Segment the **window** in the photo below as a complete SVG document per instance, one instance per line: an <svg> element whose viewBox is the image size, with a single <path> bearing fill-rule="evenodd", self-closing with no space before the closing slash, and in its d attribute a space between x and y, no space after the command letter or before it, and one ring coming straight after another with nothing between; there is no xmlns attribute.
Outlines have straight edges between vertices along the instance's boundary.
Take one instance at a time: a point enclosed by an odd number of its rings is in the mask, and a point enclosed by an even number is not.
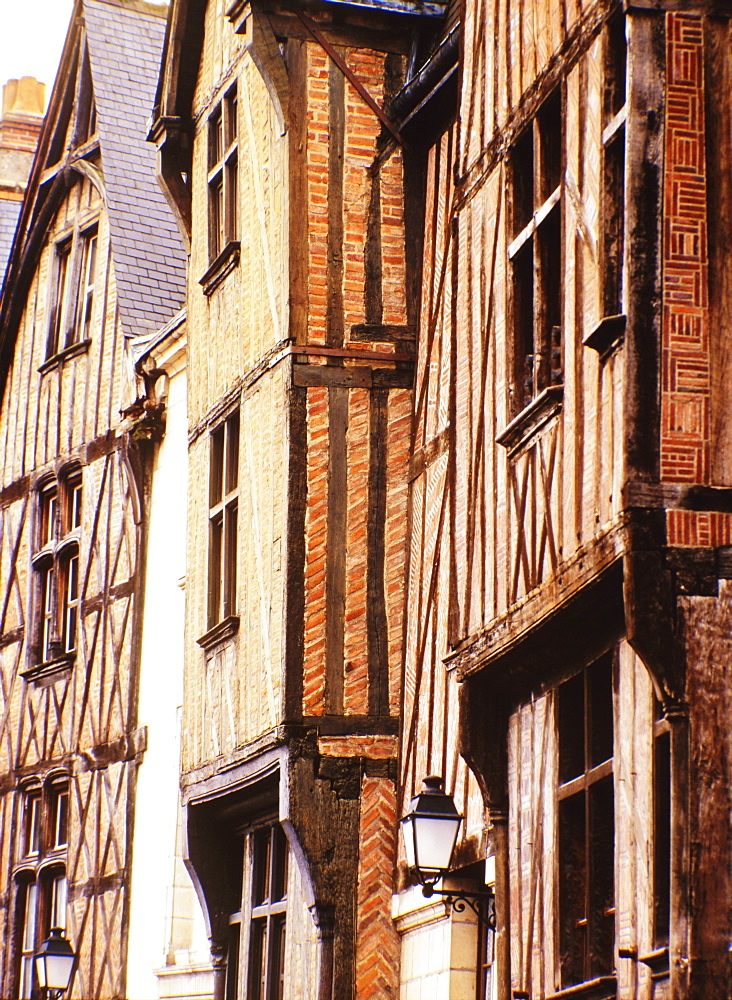
<svg viewBox="0 0 732 1000"><path fill-rule="evenodd" d="M93 225L64 238L55 244L52 282L50 300L47 357L52 357L75 344L84 342L90 338L97 265L97 247L98 237L97 226Z"/></svg>
<svg viewBox="0 0 732 1000"><path fill-rule="evenodd" d="M601 278L604 316L610 316L623 314L624 193L625 171L625 128L627 115L626 84L627 45L625 35L625 14L621 11L608 22L605 43L605 81L603 119L603 170L602 229L603 233Z"/></svg>
<svg viewBox="0 0 732 1000"><path fill-rule="evenodd" d="M559 686L557 699L559 756L558 816L559 834L559 943L562 987L574 985L611 972L613 968L615 907L614 899L613 680L613 655L607 653L584 671Z"/></svg>
<svg viewBox="0 0 732 1000"><path fill-rule="evenodd" d="M562 213L561 202L563 162L563 123L561 93L558 88L547 98L535 117L523 130L513 144L509 156L511 240L508 251L512 292L513 361L512 386L515 411L529 404L544 388L562 383L562 240Z"/></svg>
<svg viewBox="0 0 732 1000"><path fill-rule="evenodd" d="M79 539L81 520L82 485L80 472L76 471L59 480L46 481L39 492L38 542L33 562L38 579L39 625L37 644L37 662L46 663L66 658L74 652L77 644L79 616Z"/></svg>
<svg viewBox="0 0 732 1000"><path fill-rule="evenodd" d="M213 431L210 441L209 551L209 629L236 612L238 505L239 412L233 414Z"/></svg>
<svg viewBox="0 0 732 1000"><path fill-rule="evenodd" d="M237 234L237 192L238 170L237 121L237 99L236 88L232 87L210 116L208 123L208 191L209 213L209 257L213 262Z"/></svg>
<svg viewBox="0 0 732 1000"><path fill-rule="evenodd" d="M284 993L285 924L287 901L287 842L282 830L277 824L258 829L252 835L252 885L249 960L249 1000L282 1000Z"/></svg>
<svg viewBox="0 0 732 1000"><path fill-rule="evenodd" d="M659 701L655 699L655 717L653 731L654 770L653 774L654 844L653 869L654 904L654 946L661 947L669 945L670 921L671 854L671 742L670 723L664 718L663 707Z"/></svg>
<svg viewBox="0 0 732 1000"><path fill-rule="evenodd" d="M52 928L67 929L67 896L66 855L68 839L69 787L67 779L56 776L44 784L38 784L22 790L22 817L15 869L15 879L17 890L15 937L17 942L18 965L17 969L18 995L22 1000L28 1000L36 993L34 954Z"/></svg>

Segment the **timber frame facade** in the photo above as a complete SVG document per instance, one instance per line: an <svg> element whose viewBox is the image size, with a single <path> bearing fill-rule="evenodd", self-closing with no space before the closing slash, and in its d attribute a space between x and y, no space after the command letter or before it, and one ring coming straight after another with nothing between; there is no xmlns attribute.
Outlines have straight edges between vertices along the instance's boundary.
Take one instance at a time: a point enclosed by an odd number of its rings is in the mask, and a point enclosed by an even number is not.
<svg viewBox="0 0 732 1000"><path fill-rule="evenodd" d="M463 7L461 81L453 123L429 144L422 309L414 392L406 660L401 755L401 813L426 774L442 774L467 820L455 874L484 882L474 865L488 855L495 870L497 931L472 945L481 974L477 996L512 997L729 997L732 896L730 877L730 571L729 331L730 9L724 4L476 1ZM402 989L430 989L439 968L460 974L448 959L429 960L429 909L421 927L402 872L398 926L403 939Z"/></svg>
<svg viewBox="0 0 732 1000"><path fill-rule="evenodd" d="M187 859L208 918L217 997L371 997L391 991L400 955L390 912L392 871L396 844L396 791L407 499L406 478L419 257L405 251L420 239L421 218L403 197L407 157L384 125L382 105L402 87L411 36L422 22L440 23L444 5L401 3L377 5L193 2L173 2L151 137L158 145L160 174L190 248L188 297L189 421L189 524L186 669L181 784L187 824Z"/></svg>
<svg viewBox="0 0 732 1000"><path fill-rule="evenodd" d="M139 646L145 545L146 435L119 414L136 393L127 338L157 330L183 304L185 261L176 224L154 179L154 153L146 146L144 124L152 100L166 22L161 8L132 0L77 0L19 221L0 309L0 438L3 455L0 489L0 896L0 993L7 998L37 997L33 954L53 926L64 930L78 955L72 996L102 998L125 997L137 772L145 756L147 731L138 725Z"/></svg>

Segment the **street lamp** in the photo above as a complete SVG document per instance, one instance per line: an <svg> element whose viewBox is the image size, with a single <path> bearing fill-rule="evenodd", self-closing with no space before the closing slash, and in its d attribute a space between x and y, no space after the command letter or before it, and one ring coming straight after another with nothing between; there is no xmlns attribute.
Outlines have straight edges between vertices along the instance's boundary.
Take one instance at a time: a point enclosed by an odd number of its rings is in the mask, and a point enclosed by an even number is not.
<svg viewBox="0 0 732 1000"><path fill-rule="evenodd" d="M64 937L60 928L52 928L47 939L42 944L35 955L36 973L39 985L45 992L48 1000L61 1000L68 989L76 956L68 940Z"/></svg>
<svg viewBox="0 0 732 1000"><path fill-rule="evenodd" d="M467 904L478 917L495 930L494 895L488 891L471 893L460 890L444 890L435 888L435 883L449 874L459 827L463 817L458 813L452 797L444 792L442 778L430 775L424 779L422 789L411 801L410 812L401 819L407 864L414 877L422 886L423 895L428 898L434 895L442 895L456 912L463 912Z"/></svg>

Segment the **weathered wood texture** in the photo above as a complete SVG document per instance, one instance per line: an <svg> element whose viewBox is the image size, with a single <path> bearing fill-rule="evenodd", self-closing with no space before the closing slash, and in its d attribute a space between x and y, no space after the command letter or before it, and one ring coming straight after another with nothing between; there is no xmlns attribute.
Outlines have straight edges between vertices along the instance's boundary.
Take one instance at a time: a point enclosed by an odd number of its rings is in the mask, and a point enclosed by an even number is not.
<svg viewBox="0 0 732 1000"><path fill-rule="evenodd" d="M709 659L729 625L724 554L732 539L726 485L727 365L728 243L724 228L729 150L711 151L729 114L726 97L713 101L709 89L728 77L730 61L728 12L600 3L482 2L465 5L458 123L429 150L423 283L410 464L410 549L407 606L401 809L426 773L442 773L468 819L457 864L484 852L483 798L457 758L458 744L475 767L499 828L490 833L499 852L508 807L508 857L499 857L499 927L506 927L512 944L499 972L499 997L551 995L559 986L555 687L622 635L615 689L615 959L619 997L723 997L730 959L722 946L730 914L726 876L713 885L711 860L697 842L699 809L708 816L710 841L726 860L729 831L725 785L729 744L710 719L725 712L728 696ZM521 284L519 249L537 236L550 211L558 213L560 376L526 406L522 370L521 296L531 299L535 324L550 308L541 298L543 258L535 252L529 283ZM652 751L653 691L666 709L671 749L671 926L668 967L653 951ZM542 158L552 141L540 130L549 97L561 101L555 132L560 152L553 202L543 187ZM621 212L622 266L613 317L606 308L618 237L607 235ZM520 167L533 152L533 219L521 222ZM463 723L458 721L458 680L466 692ZM623 184L615 181L620 149Z"/></svg>
<svg viewBox="0 0 732 1000"><path fill-rule="evenodd" d="M70 829L66 873L69 885L69 932L79 956L73 995L107 997L123 995L130 845L128 824L134 803L135 755L145 749L136 730L136 672L141 529L141 495L124 439L113 437L120 410L129 397L124 340L117 316L104 195L89 180L74 175L70 190L59 206L34 271L0 410L0 436L4 451L0 513L0 771L3 847L0 875L0 933L6 943L0 963L3 987L8 996L15 963L18 851L24 781L56 771L70 775ZM45 475L55 476L71 463L81 470L83 494L79 548L79 624L73 666L43 683L25 679L21 673L38 662L40 582L30 560L39 546L39 498L35 487ZM98 269L88 349L41 373L37 370L46 362L50 276L55 238L80 217L98 221Z"/></svg>
<svg viewBox="0 0 732 1000"><path fill-rule="evenodd" d="M411 379L406 284L402 154L398 148L385 155L381 124L325 50L283 13L278 21L255 9L235 30L219 2L209 4L202 22L203 46L193 105L192 248L189 282L190 454L186 692L182 768L192 833L191 856L205 880L205 837L195 833L196 797L204 786L215 812L217 795L276 747L281 786L280 810L318 930L318 996L364 997L396 988L396 944L391 926L388 880L394 861L394 839L383 832L395 819L395 765L400 694ZM236 622L211 639L207 610L210 432L234 411L240 413ZM236 211L238 258L220 280L212 280L208 240L208 118L235 85L237 96L238 177ZM399 86L402 60L364 45L341 45L336 25L327 37L378 103ZM206 891L216 948L222 949L218 890ZM218 877L238 862L222 847ZM275 21L283 37L292 34L280 49L271 30ZM304 917L293 900L293 918L301 928ZM297 965L285 966L289 983Z"/></svg>

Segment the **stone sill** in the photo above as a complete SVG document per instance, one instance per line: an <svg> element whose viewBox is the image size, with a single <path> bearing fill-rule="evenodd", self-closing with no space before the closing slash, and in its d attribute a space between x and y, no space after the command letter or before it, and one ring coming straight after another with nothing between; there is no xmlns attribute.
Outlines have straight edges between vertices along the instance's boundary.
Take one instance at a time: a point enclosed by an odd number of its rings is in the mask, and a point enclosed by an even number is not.
<svg viewBox="0 0 732 1000"><path fill-rule="evenodd" d="M228 275L238 266L240 258L240 241L229 241L199 280L205 295L209 296Z"/></svg>
<svg viewBox="0 0 732 1000"><path fill-rule="evenodd" d="M20 676L26 681L39 683L43 686L52 683L69 675L75 660L75 653L67 653L52 660L33 665L19 672Z"/></svg>
<svg viewBox="0 0 732 1000"><path fill-rule="evenodd" d="M495 439L497 443L507 449L510 457L526 446L541 429L553 418L561 412L564 389L563 385L548 386L519 413Z"/></svg>
<svg viewBox="0 0 732 1000"><path fill-rule="evenodd" d="M229 615L210 629L202 636L196 640L198 645L205 649L209 649L219 644L232 637L238 632L240 620L239 616Z"/></svg>

